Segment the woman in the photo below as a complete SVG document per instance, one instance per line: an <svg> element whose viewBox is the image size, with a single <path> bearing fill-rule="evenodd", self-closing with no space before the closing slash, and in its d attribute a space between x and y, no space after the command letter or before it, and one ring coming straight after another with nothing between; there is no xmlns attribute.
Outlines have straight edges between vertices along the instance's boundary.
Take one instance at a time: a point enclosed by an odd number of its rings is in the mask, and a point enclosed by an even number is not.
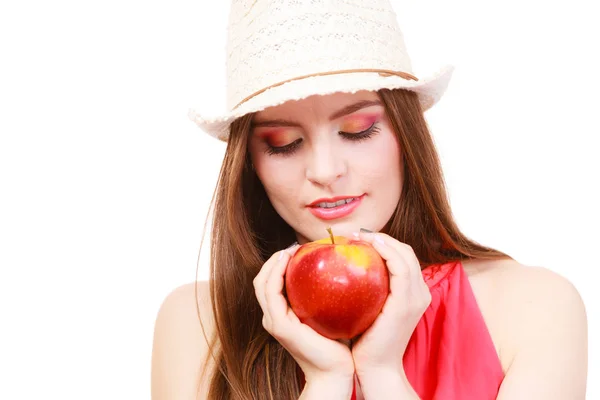
<svg viewBox="0 0 600 400"><path fill-rule="evenodd" d="M452 72L449 68L428 79L416 79L388 1L353 2L344 0L280 2L280 1L232 2L228 44L228 98L230 111L222 117L208 118L191 114L200 127L228 143L215 195L209 284L193 283L176 289L166 298L157 316L153 353L152 384L153 399L449 399L585 399L587 334L585 311L578 293L567 280L543 268L523 266L502 252L478 244L461 233L453 219L444 186L442 170L423 113L439 101ZM325 237L329 225L337 235L359 238L370 243L386 262L390 278L390 292L381 313L368 330L348 343L327 339L299 321L287 303L283 292L286 266L299 245Z"/></svg>

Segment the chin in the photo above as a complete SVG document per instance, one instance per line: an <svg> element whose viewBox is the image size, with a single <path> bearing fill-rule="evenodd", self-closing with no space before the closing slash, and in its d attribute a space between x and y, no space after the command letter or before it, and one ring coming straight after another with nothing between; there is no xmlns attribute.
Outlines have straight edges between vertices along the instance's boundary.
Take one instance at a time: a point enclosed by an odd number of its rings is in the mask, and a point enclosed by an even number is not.
<svg viewBox="0 0 600 400"><path fill-rule="evenodd" d="M330 223L323 223L321 227L317 227L310 232L311 236L307 238L310 242L329 237L327 230L330 227L334 236L342 236L352 238L354 232L359 232L360 228L372 230L372 224L367 223L354 220L350 220L346 221L330 221Z"/></svg>

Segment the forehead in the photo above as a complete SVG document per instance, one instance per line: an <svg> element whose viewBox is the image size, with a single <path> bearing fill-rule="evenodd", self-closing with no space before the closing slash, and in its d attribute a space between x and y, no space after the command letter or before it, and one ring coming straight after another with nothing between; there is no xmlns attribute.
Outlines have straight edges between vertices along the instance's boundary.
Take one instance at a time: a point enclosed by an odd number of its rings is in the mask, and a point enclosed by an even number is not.
<svg viewBox="0 0 600 400"><path fill-rule="evenodd" d="M370 91L361 91L354 93L337 93L325 95L314 95L304 99L289 101L277 106L270 107L255 114L253 120L257 121L288 118L296 120L311 119L327 120L332 114L349 105L362 101L378 101L379 97L376 92Z"/></svg>

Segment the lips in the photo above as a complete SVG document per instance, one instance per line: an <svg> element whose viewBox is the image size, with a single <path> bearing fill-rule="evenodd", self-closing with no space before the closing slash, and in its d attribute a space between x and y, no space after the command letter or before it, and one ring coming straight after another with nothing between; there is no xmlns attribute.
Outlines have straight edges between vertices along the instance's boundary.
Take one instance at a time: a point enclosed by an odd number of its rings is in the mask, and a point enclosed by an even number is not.
<svg viewBox="0 0 600 400"><path fill-rule="evenodd" d="M316 200L308 205L308 207L318 207L316 206L325 207L332 207L341 205L345 202L346 203L354 199L361 197L362 195L358 196L338 196L331 198L321 198Z"/></svg>
<svg viewBox="0 0 600 400"><path fill-rule="evenodd" d="M359 196L340 196L332 198L321 198L308 205L309 209L313 215L324 220L329 220L342 218L350 214L361 204L364 194Z"/></svg>

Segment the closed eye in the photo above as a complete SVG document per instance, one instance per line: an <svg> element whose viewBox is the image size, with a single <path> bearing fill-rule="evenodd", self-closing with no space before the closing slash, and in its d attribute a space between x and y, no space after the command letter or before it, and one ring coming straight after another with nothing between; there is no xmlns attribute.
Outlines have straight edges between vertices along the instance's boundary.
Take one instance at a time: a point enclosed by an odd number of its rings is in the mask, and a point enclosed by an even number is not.
<svg viewBox="0 0 600 400"><path fill-rule="evenodd" d="M346 139L353 141L360 141L365 140L371 137L380 131L380 129L375 121L370 127L362 131L353 133L349 132L339 131L339 134Z"/></svg>
<svg viewBox="0 0 600 400"><path fill-rule="evenodd" d="M268 145L267 150L268 154L273 155L289 155L296 151L298 147L303 140L302 138L299 138L286 145L282 146L274 146Z"/></svg>
<svg viewBox="0 0 600 400"><path fill-rule="evenodd" d="M369 139L381 130L375 121L370 127L362 131L358 132L348 132L340 131L337 133L345 139L350 141L357 142ZM282 146L274 146L267 144L267 153L271 155L282 155L287 156L292 154L298 150L300 146L303 141L303 138L299 138L286 145Z"/></svg>

